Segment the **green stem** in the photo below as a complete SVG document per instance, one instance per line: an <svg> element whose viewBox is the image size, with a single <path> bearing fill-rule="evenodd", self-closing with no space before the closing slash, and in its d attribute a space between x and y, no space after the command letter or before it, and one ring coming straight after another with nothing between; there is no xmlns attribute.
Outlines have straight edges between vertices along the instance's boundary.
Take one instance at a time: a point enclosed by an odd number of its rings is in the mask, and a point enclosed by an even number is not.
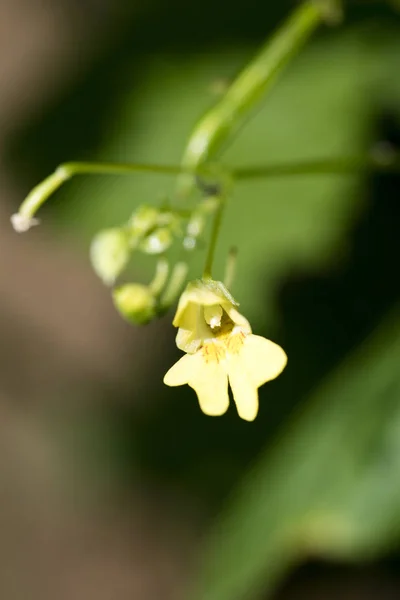
<svg viewBox="0 0 400 600"><path fill-rule="evenodd" d="M177 166L142 164L106 163L84 162L69 162L61 165L49 176L35 187L32 190L20 206L18 213L12 216L11 221L16 231L20 232L27 231L30 227L38 222L34 217L37 211L48 198L65 182L73 176L79 174L113 174L117 175L141 172L174 175L178 174L182 172L182 168Z"/></svg>
<svg viewBox="0 0 400 600"><path fill-rule="evenodd" d="M221 196L214 216L210 238L203 274L203 279L212 279L212 269L215 251L222 222L222 218L225 205L225 196Z"/></svg>
<svg viewBox="0 0 400 600"><path fill-rule="evenodd" d="M158 260L156 268L156 272L154 277L152 281L149 285L150 290L151 290L154 296L159 296L164 288L168 278L169 272L169 264L167 260L163 257Z"/></svg>
<svg viewBox="0 0 400 600"><path fill-rule="evenodd" d="M180 173L182 169L178 166L134 163L110 163L88 162L68 162L59 166L56 172L60 171L66 174L67 178L77 174L130 174L140 172L154 173L170 175L175 175Z"/></svg>
<svg viewBox="0 0 400 600"><path fill-rule="evenodd" d="M308 175L328 175L353 174L375 171L385 173L400 173L400 156L390 152L368 156L352 156L340 158L315 159L311 160L300 161L296 163L280 163L265 165L242 167L232 170L233 174L236 181L246 181L261 178L268 178L285 176Z"/></svg>
<svg viewBox="0 0 400 600"><path fill-rule="evenodd" d="M226 288L230 290L233 284L236 268L237 259L237 255L238 251L236 247L232 247L229 251L226 263L224 279L223 281Z"/></svg>
<svg viewBox="0 0 400 600"><path fill-rule="evenodd" d="M303 175L335 175L357 173L364 173L370 170L385 173L400 173L400 156L389 150L367 156L354 156L300 161L296 163L282 163L225 169L224 174L230 173L235 180L239 182L262 178ZM170 166L138 164L88 163L67 163L58 167L56 171L36 186L22 203L18 212L11 218L14 228L19 232L27 231L30 227L39 222L34 218L37 211L46 201L62 184L73 176L79 174L133 174L139 172L176 175L185 171L179 166Z"/></svg>
<svg viewBox="0 0 400 600"><path fill-rule="evenodd" d="M221 148L229 136L242 125L249 112L271 86L279 73L292 57L302 46L326 16L328 8L332 6L332 0L307 0L294 10L288 19L266 43L259 53L239 75L219 102L203 117L195 128L188 142L182 161L183 170L195 171L202 164L211 159ZM182 177L178 191L183 195L187 194L192 184L192 177Z"/></svg>
<svg viewBox="0 0 400 600"><path fill-rule="evenodd" d="M172 271L171 277L164 294L161 299L159 307L160 314L167 311L180 295L184 286L188 271L188 265L184 262L177 262Z"/></svg>

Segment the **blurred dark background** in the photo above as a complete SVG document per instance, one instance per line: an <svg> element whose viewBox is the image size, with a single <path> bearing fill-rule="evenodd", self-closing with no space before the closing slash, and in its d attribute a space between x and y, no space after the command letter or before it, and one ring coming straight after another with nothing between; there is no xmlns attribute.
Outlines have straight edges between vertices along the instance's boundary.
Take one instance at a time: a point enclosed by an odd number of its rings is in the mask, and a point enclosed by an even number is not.
<svg viewBox="0 0 400 600"><path fill-rule="evenodd" d="M228 554L197 598L224 600L242 572L229 555L230 533L246 509L247 489L254 505L258 485L277 489L287 500L278 519L272 509L256 526L271 542L252 547L245 519L237 538L243 541L243 589L251 577L253 556L256 582L243 597L252 598L256 593L280 600L399 598L398 553L400 535L400 438L388 428L400 423L398 324L395 314L400 290L398 271L400 212L399 204L400 174L369 173L362 176L308 176L237 184L220 241L217 267L221 272L227 251L233 242L239 249L238 272L233 291L256 332L276 340L286 349L290 363L283 376L260 390L260 416L251 425L240 420L233 405L221 419L202 416L192 389L163 387L162 376L177 357L170 315L141 329L128 326L114 311L109 293L92 272L87 254L91 238L100 228L122 223L139 203L156 201L173 190L174 181L163 176L79 177L64 186L41 212L42 225L21 237L12 231L8 220L31 187L68 159L178 163L193 124L293 7L295 2L184 1L62 0L1 0L0 5L0 134L1 222L0 331L2 339L0 370L0 523L0 596L5 599L146 600L185 598L202 578L203 561L214 564L215 556ZM397 2L344 2L344 22L336 28L323 28L284 73L256 116L233 142L222 161L235 165L348 155L387 147L400 151L400 14ZM281 554L271 532L299 521L297 517L316 505L348 519L356 533L331 538L321 530L321 544ZM306 432L301 452L289 451L297 430ZM336 422L338 434L324 443L324 430ZM136 278L145 280L151 277L139 260ZM269 574L269 559L282 565L277 576ZM193 257L192 274L197 275L202 256ZM358 520L372 531L358 533ZM377 424L371 433L363 434L367 423ZM320 482L332 472L330 487ZM309 478L299 476L305 464ZM317 495L318 486L331 492ZM350 479L346 469L356 464ZM366 372L377 387L367 384ZM216 530L216 543L208 538Z"/></svg>

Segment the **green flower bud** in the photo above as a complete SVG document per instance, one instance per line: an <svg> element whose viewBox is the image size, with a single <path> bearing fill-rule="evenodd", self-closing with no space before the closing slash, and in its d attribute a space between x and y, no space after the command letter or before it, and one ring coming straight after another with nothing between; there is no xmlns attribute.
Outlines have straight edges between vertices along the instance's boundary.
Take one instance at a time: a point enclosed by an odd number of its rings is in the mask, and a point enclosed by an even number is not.
<svg viewBox="0 0 400 600"><path fill-rule="evenodd" d="M168 227L174 233L179 234L181 231L181 218L175 213L171 211L160 211L157 221L157 227Z"/></svg>
<svg viewBox="0 0 400 600"><path fill-rule="evenodd" d="M93 239L90 250L90 256L93 267L96 273L106 285L112 285L118 276L126 266L130 257L129 242L127 234L122 230L118 228L111 228L99 232Z"/></svg>
<svg viewBox="0 0 400 600"><path fill-rule="evenodd" d="M115 306L121 315L129 322L136 325L141 325L150 322L156 315L156 300L150 288L141 284L125 284L113 290L113 301Z"/></svg>
<svg viewBox="0 0 400 600"><path fill-rule="evenodd" d="M187 226L187 235L191 237L197 237L203 232L205 225L205 219L203 215L198 213L194 213L190 219Z"/></svg>
<svg viewBox="0 0 400 600"><path fill-rule="evenodd" d="M209 196L200 203L199 208L204 214L213 214L216 210L221 200L218 196Z"/></svg>
<svg viewBox="0 0 400 600"><path fill-rule="evenodd" d="M139 237L145 236L146 234L158 224L159 210L154 207L150 206L143 205L138 207L131 217L128 225L133 235Z"/></svg>
<svg viewBox="0 0 400 600"><path fill-rule="evenodd" d="M152 233L143 239L140 244L140 249L144 252L148 254L160 254L164 252L169 248L172 243L173 239L172 231L167 227L163 227L156 230Z"/></svg>

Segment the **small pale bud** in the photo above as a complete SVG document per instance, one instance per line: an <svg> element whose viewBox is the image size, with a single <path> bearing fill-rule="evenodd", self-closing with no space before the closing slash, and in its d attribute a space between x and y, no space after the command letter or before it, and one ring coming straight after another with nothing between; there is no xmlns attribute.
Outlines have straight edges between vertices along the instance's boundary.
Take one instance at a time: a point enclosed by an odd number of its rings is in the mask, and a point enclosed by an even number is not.
<svg viewBox="0 0 400 600"><path fill-rule="evenodd" d="M32 217L28 217L19 213L16 213L11 216L10 220L13 227L16 232L21 233L28 231L31 227L39 224L39 219Z"/></svg>
<svg viewBox="0 0 400 600"><path fill-rule="evenodd" d="M152 233L143 239L140 245L140 249L144 252L148 254L160 254L166 251L170 246L173 240L173 236L170 229L166 227L163 227L156 230Z"/></svg>
<svg viewBox="0 0 400 600"><path fill-rule="evenodd" d="M160 211L157 221L157 226L161 228L162 227L168 227L172 233L179 235L181 232L181 220L180 216L172 211Z"/></svg>
<svg viewBox="0 0 400 600"><path fill-rule="evenodd" d="M156 314L156 301L149 287L139 284L125 284L113 290L113 300L116 307L120 314L130 323L137 325L145 324L152 320Z"/></svg>
<svg viewBox="0 0 400 600"><path fill-rule="evenodd" d="M188 236L184 238L183 243L183 247L187 250L189 251L194 249L196 246L196 238Z"/></svg>
<svg viewBox="0 0 400 600"><path fill-rule="evenodd" d="M187 226L187 235L191 237L198 237L203 231L205 224L205 219L203 215L198 213L194 213L190 219Z"/></svg>
<svg viewBox="0 0 400 600"><path fill-rule="evenodd" d="M92 265L96 273L106 285L112 285L127 264L130 256L129 241L126 233L117 227L100 231L95 237L92 242L90 250L90 254Z"/></svg>

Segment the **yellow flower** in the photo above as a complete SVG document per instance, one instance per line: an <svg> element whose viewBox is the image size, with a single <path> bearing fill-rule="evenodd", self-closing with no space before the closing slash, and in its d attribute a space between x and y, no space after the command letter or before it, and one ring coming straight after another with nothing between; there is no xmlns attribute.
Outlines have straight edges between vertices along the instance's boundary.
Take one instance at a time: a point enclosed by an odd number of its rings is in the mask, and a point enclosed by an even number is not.
<svg viewBox="0 0 400 600"><path fill-rule="evenodd" d="M253 335L249 323L238 311L236 302L222 283L212 280L192 281L181 296L173 323L179 329L176 340L177 346L187 353L167 373L164 378L164 383L170 386L177 386L187 384L196 391L202 411L208 415L217 416L225 413L229 406L228 379L232 390L234 400L240 417L249 421L254 420L258 412L258 388L266 382L275 378L281 373L287 362L287 356L280 346L260 336Z"/></svg>

